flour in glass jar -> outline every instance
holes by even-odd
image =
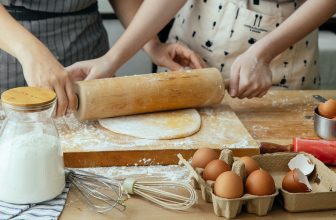
[[[12,203],[20,204],[35,203],[51,199],[57,196],[64,187],[64,171],[62,154],[58,149],[59,142],[56,137],[46,134],[38,132],[30,132],[17,136],[12,139],[0,139],[0,200]]]

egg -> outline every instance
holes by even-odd
[[[239,159],[244,163],[245,167],[246,173],[247,176],[254,171],[260,169],[259,165],[258,164],[253,158],[246,156],[242,157]]]
[[[214,192],[217,196],[229,199],[239,198],[243,196],[244,191],[242,178],[233,172],[231,171],[226,171],[218,176],[215,182],[214,187]]]
[[[299,170],[297,169],[295,169],[288,172],[283,179],[282,184],[282,188],[287,191],[292,193],[307,192],[311,191],[306,184],[303,183],[299,181]]]
[[[203,172],[203,178],[206,180],[210,180],[215,181],[218,176],[222,173],[228,171],[232,170],[231,169],[230,167],[225,161],[217,159],[212,161],[207,164]]]
[[[248,177],[247,176],[245,187],[247,193],[258,196],[269,195],[273,194],[275,191],[275,183],[273,178],[268,172],[261,169],[253,171]]]
[[[219,153],[217,153],[214,149],[206,148],[199,148],[194,154],[192,158],[192,166],[196,168],[205,168],[206,165],[211,161],[219,158]]]
[[[320,103],[318,107],[318,111],[321,116],[331,119],[335,117],[336,117],[336,100],[330,99],[323,103]]]

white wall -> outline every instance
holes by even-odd
[[[108,0],[98,0],[98,3],[99,11],[103,13],[113,13],[113,9],[112,9]]]
[[[330,31],[319,31],[319,65],[321,77],[321,89],[336,89],[336,34]]]

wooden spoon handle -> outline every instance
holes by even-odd
[[[267,153],[284,152],[292,152],[293,150],[293,145],[291,144],[287,145],[283,145],[267,142],[261,142],[260,149],[260,153],[263,154]]]

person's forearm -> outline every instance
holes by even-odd
[[[154,38],[159,31],[170,21],[187,0],[177,0],[173,1],[167,0],[163,0],[159,1],[155,0],[144,0],[139,9],[132,20],[132,13],[134,13],[141,2],[140,0],[134,1],[129,0],[128,6],[126,9],[126,4],[116,1],[112,1],[118,15],[124,25],[128,27],[124,33],[114,45],[107,54],[113,61],[115,68],[118,68],[144,46],[146,42]],[[129,12],[125,12],[129,9]]]
[[[263,38],[255,43],[251,48],[257,53],[257,57],[262,60],[266,62],[270,62],[278,55],[289,47],[297,42],[303,38],[330,18],[336,11],[336,0],[308,0],[290,16],[277,28],[271,32]]]
[[[2,30],[0,36],[0,48],[15,57],[21,62],[25,59],[31,57],[25,55],[25,54],[42,49],[45,49],[45,46],[36,38],[28,31],[13,18],[10,15],[0,3],[0,30]]]
[[[143,0],[121,0],[123,1],[117,0],[109,0],[118,18],[124,27],[125,28],[127,28],[130,23],[140,7],[143,2]]]
[[[124,27],[127,28],[130,23],[138,10],[143,2],[143,0],[125,0],[121,1],[115,0],[110,0],[110,2],[118,17]],[[150,41],[146,43],[143,48],[148,54],[150,50],[150,49],[158,43],[160,42],[158,37],[154,36],[153,38],[149,40]]]

